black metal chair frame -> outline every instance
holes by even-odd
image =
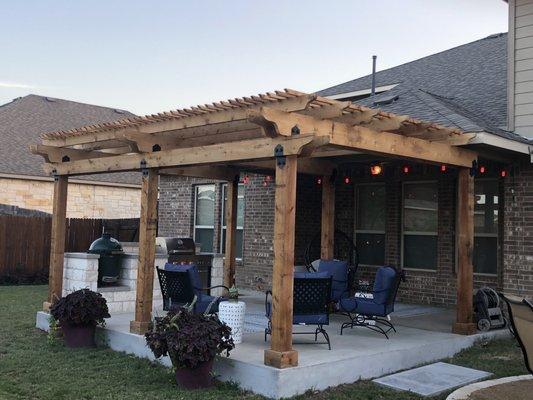
[[[327,344],[330,351],[331,349],[331,344],[328,332],[324,329],[324,325],[329,325],[329,309],[331,289],[332,277],[327,278],[294,278],[293,305],[293,315],[303,315],[326,314],[326,323],[320,324],[296,324],[299,325],[316,325],[317,327],[314,332],[292,332],[293,335],[304,334],[314,334],[314,341],[317,342],[318,338],[318,334],[322,334],[325,340],[322,344]],[[267,336],[272,333],[272,329],[271,318],[269,318],[267,327],[264,334],[264,340],[267,341]],[[273,296],[271,291],[267,291],[265,297],[265,309],[267,315],[268,313],[268,298]],[[309,344],[307,343],[299,343],[302,344]]]
[[[346,292],[350,295],[354,293],[356,286],[355,280],[359,262],[357,248],[352,239],[347,234],[340,230],[335,229],[334,234],[334,259],[343,259],[339,255],[341,239],[344,242],[348,244],[348,272],[347,281],[342,280],[334,280],[331,282],[340,283],[347,283],[347,288]],[[317,272],[312,263],[315,260],[311,260],[311,251],[314,246],[320,248],[321,233],[317,233],[312,239],[306,248],[304,256],[305,266],[308,272]]]
[[[211,289],[222,288],[229,290],[225,285],[218,285],[205,288],[201,288],[193,287],[191,282],[189,273],[186,271],[169,271],[156,267],[163,298],[163,307],[164,311],[169,311],[174,305],[177,306],[189,304],[193,302],[195,295],[195,290],[206,291],[207,295]]]
[[[389,340],[389,332],[397,332],[393,324],[388,319],[384,317],[365,315],[355,312],[353,312],[343,309],[341,305],[341,313],[351,319],[350,320],[342,324],[340,333],[342,336],[344,328],[363,327],[382,334]],[[383,293],[389,291],[389,295],[387,301],[383,306],[385,307],[395,302],[400,283],[400,282],[405,281],[405,272],[394,268],[396,272],[396,276],[394,286],[392,290],[384,289],[379,291],[369,292],[367,293]],[[370,325],[369,321],[374,321],[374,323]]]
[[[499,296],[503,299],[506,304],[509,315],[510,324],[512,328],[512,334],[516,339],[521,349],[523,355],[526,368],[529,372],[529,373],[533,374],[533,370],[530,367],[528,356],[525,346],[517,332],[514,321],[513,317],[511,304],[510,303],[514,301],[507,298],[503,293],[499,293]],[[533,313],[533,303],[527,299],[523,299],[520,303],[528,306]]]

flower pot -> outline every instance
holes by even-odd
[[[180,368],[176,368],[176,381],[179,386],[188,389],[194,389],[207,388],[213,386],[213,379],[211,373],[212,368],[214,359],[201,363],[196,369]]]
[[[96,347],[95,338],[95,325],[85,326],[78,326],[65,324],[61,326],[63,334],[65,343],[67,347],[74,348],[92,347]]]

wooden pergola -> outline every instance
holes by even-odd
[[[468,334],[475,332],[472,309],[473,273],[472,261],[474,230],[473,225],[473,178],[470,172],[477,159],[477,153],[457,146],[466,143],[468,136],[462,132],[419,120],[353,104],[286,89],[280,91],[152,115],[132,118],[70,130],[42,134],[42,144],[30,146],[32,152],[45,158],[44,170],[55,178],[50,268],[49,293],[44,309],[62,292],[68,176],[126,171],[142,171],[142,185],[137,288],[135,318],[130,325],[131,332],[144,334],[151,320],[157,212],[158,174],[169,174],[208,178],[228,181],[228,198],[226,211],[227,231],[224,270],[224,284],[231,284],[235,273],[237,197],[239,174],[243,171],[275,171],[275,214],[274,239],[272,337],[270,349],[265,350],[265,364],[280,368],[298,365],[298,355],[292,346],[292,306],[294,262],[296,187],[298,173],[322,176],[321,258],[332,259],[333,252],[335,188],[331,178],[339,161],[368,154],[432,164],[445,164],[458,168],[457,244],[458,254],[457,281],[457,318],[452,330],[457,333]]]

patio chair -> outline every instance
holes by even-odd
[[[514,296],[500,293],[500,297],[505,301],[508,307],[509,319],[515,336],[522,350],[524,360],[526,367],[531,374],[533,374],[533,303],[529,300]]]
[[[357,249],[352,239],[341,230],[335,230],[334,237],[334,260],[324,260],[320,259],[320,241],[321,237],[320,233],[316,234],[307,246],[304,256],[307,272],[329,272],[332,277],[332,288],[331,301],[337,305],[342,298],[347,297],[352,294],[355,288],[355,281],[358,264],[358,256]]]
[[[163,310],[168,311],[174,307],[184,306],[193,302],[196,295],[196,301],[193,307],[193,313],[214,313],[218,312],[218,305],[223,298],[212,296],[208,294],[210,289],[219,288],[223,288],[229,290],[226,286],[220,285],[204,288],[201,287],[201,279],[196,265],[192,264],[178,264],[166,263],[164,269],[157,268],[157,272],[162,293],[163,301]]]
[[[330,351],[331,347],[329,336],[323,326],[329,325],[329,308],[332,279],[328,273],[315,273],[297,272],[294,276],[293,303],[293,325],[310,325],[317,326],[314,332],[293,332],[293,334],[314,334],[315,343],[317,341],[319,333],[323,335]],[[267,341],[267,337],[272,331],[271,317],[272,313],[272,304],[269,298],[273,295],[271,291],[267,291],[265,301],[266,315],[268,319],[268,324],[265,330],[265,341]]]
[[[365,327],[374,331],[382,334],[389,340],[388,332],[392,331],[397,332],[388,317],[394,310],[394,305],[400,282],[405,279],[403,271],[399,271],[392,267],[386,266],[378,269],[371,294],[370,296],[342,298],[340,302],[340,308],[342,312],[350,318],[350,322],[344,322],[341,327],[341,335],[343,334],[343,330],[348,327],[352,328],[356,326]]]

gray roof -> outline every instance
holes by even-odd
[[[507,33],[500,33],[460,46],[376,73],[376,87],[398,84],[389,91],[378,94],[373,99],[367,98],[355,101],[360,104],[414,117],[471,132],[487,131],[504,137],[523,142],[530,142],[526,138],[505,130],[507,117]],[[316,92],[320,95],[328,96],[368,89],[371,87],[371,74]],[[375,106],[374,103],[392,95],[397,95],[398,99],[389,104]]]
[[[28,144],[37,144],[41,142],[39,135],[45,132],[75,128],[100,122],[109,122],[134,115],[127,111],[35,95],[30,94],[0,106],[0,173],[36,176],[46,176],[41,167],[44,161],[42,157],[31,154],[28,148]],[[76,178],[116,183],[140,184],[140,173],[115,173],[89,176],[81,176]]]

